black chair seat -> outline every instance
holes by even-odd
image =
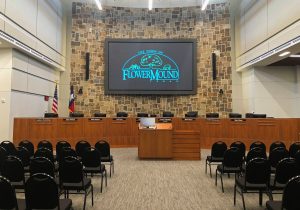
[[[83,169],[85,173],[103,173],[105,170],[105,165],[103,164],[101,164],[101,167],[84,167],[84,169]]]
[[[281,209],[282,205],[282,201],[267,201],[266,204],[267,210],[281,210],[282,208]]]
[[[113,156],[112,155],[105,157],[103,157],[99,158],[101,159],[101,162],[111,162],[113,160]]]
[[[254,184],[247,182],[246,184],[246,188],[245,185],[245,176],[239,176],[241,177],[237,177],[236,182],[237,186],[238,186],[242,189],[243,189],[247,188],[247,190],[259,190],[257,189],[263,190],[267,189],[267,185],[265,184]]]
[[[83,185],[82,182],[76,183],[62,183],[62,188],[69,190],[82,190],[84,186],[84,189],[88,189],[90,187],[91,183],[91,179],[89,178],[83,178]]]
[[[271,177],[270,182],[270,188],[272,191],[275,190],[283,190],[286,185],[287,184],[278,183],[277,181],[274,185],[274,177]]]
[[[222,164],[221,164],[217,166],[217,170],[221,172],[222,173],[238,173],[242,170],[241,169],[240,167],[228,167],[224,166],[224,168]]]
[[[20,182],[11,182],[12,186],[16,189],[24,189],[25,185],[24,187],[24,182],[22,181],[18,181]],[[26,182],[27,181],[29,177],[25,177],[25,184]]]
[[[214,162],[222,162],[224,158],[222,157],[217,157],[207,156],[207,161]]]

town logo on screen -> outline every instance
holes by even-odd
[[[162,82],[178,82],[180,77],[180,71],[175,61],[164,53],[165,52],[154,50],[143,50],[137,52],[135,56],[130,57],[124,64],[122,68],[122,76],[123,80],[142,79],[151,81]]]

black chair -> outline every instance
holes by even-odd
[[[212,177],[211,169],[211,165],[216,165],[222,163],[224,159],[224,154],[227,149],[227,147],[226,143],[222,141],[217,141],[219,142],[216,142],[212,145],[211,154],[210,156],[207,156],[206,160],[205,173],[207,173],[207,165],[209,165],[210,171],[210,176]]]
[[[190,111],[186,113],[185,116],[187,118],[197,118],[198,116],[198,111]]]
[[[300,142],[294,142],[294,143],[290,145],[289,150],[290,157],[295,158],[295,154],[300,150]]]
[[[24,189],[25,183],[25,181],[24,168],[21,160],[15,156],[10,156],[10,155],[6,157],[3,162],[2,165],[1,175],[5,177],[9,180],[15,189]]]
[[[59,158],[59,163],[65,158],[70,156],[75,158],[79,158],[77,159],[81,160],[81,157],[78,157],[78,155],[76,151],[70,147],[63,147],[61,153],[60,160]]]
[[[268,116],[265,114],[253,114],[253,118],[265,118]]]
[[[248,118],[254,118],[254,113],[245,113],[245,117]]]
[[[266,147],[264,143],[260,141],[257,141],[253,142],[250,146],[250,150],[256,147],[260,147],[259,148],[263,149],[264,152],[266,152]]]
[[[81,158],[82,158],[84,150],[86,149],[84,148],[88,148],[91,147],[90,143],[84,140],[80,140],[82,141],[77,142],[75,146],[75,148],[77,155]]]
[[[234,192],[234,206],[236,203],[236,191],[237,191],[242,195],[243,209],[247,209],[245,208],[244,193],[259,193],[259,204],[262,205],[262,195],[264,191],[269,197],[271,201],[272,199],[272,195],[269,186],[270,176],[270,172],[271,170],[270,165],[266,159],[260,158],[256,158],[249,161],[249,162],[246,166],[246,170],[244,175],[243,176],[239,176],[235,179]]]
[[[243,161],[243,157],[241,152],[239,148],[235,147],[232,147],[225,151],[224,155],[224,159],[222,163],[217,166],[216,171],[215,181],[215,185],[217,185],[217,181],[218,171],[221,180],[222,192],[224,192],[223,181],[222,175],[225,173],[231,174],[229,173],[234,173],[235,175],[241,172],[242,163]]]
[[[162,117],[174,117],[174,114],[173,113],[168,111],[164,111],[162,115]]]
[[[286,185],[289,180],[290,179],[295,176],[300,175],[298,171],[297,164],[294,158],[285,158],[281,160],[278,162],[274,179],[273,177],[271,177],[270,186],[271,190],[274,191],[278,191],[278,190],[282,191]]]
[[[96,112],[95,114],[94,112],[94,117],[106,117],[106,114],[104,113]]]
[[[34,147],[33,143],[28,140],[22,140],[19,144],[19,146],[24,147],[29,151],[30,157],[33,157],[34,153]]]
[[[155,114],[150,114],[150,117],[157,117],[157,115]]]
[[[219,118],[219,113],[206,113],[206,118]]]
[[[69,117],[76,118],[84,117],[84,114],[80,112],[72,112],[74,113],[70,113],[69,116]]]
[[[276,148],[281,147],[286,148],[286,145],[281,141],[277,141],[273,142],[270,146],[269,151],[269,153],[272,153],[270,152]]]
[[[45,113],[44,116],[46,118],[57,118],[58,116],[58,114],[56,113]]]
[[[8,155],[7,151],[5,149],[5,147],[4,149],[1,145],[0,148],[0,173],[1,175],[2,165],[4,160]]]
[[[232,149],[232,147],[236,147],[240,149],[241,154],[244,159],[245,157],[246,151],[246,147],[244,143],[241,141],[237,141],[233,142],[230,146]]]
[[[50,175],[51,177],[55,177],[55,169],[54,165],[48,158],[44,157],[36,157],[31,159],[29,168],[30,176],[31,176],[38,173],[42,173]]]
[[[2,176],[0,176],[0,209],[12,209],[21,210],[25,209],[25,200],[23,199],[18,199],[17,200],[15,191],[13,187],[8,179]]]
[[[289,156],[289,154],[285,147],[278,147],[274,149],[270,152],[269,156],[269,160],[271,167],[271,173],[275,173],[277,165],[282,159],[290,157]]]
[[[1,146],[4,148],[9,155],[16,155],[16,151],[17,153],[15,146],[12,142],[8,141],[2,141],[0,145]]]
[[[116,117],[128,117],[128,113],[124,112],[117,112]]]
[[[55,181],[52,177],[47,174],[39,173],[32,175],[27,181],[25,187],[26,209],[30,210],[35,209],[49,209],[68,210],[72,208],[72,200],[68,199],[59,199],[59,195],[60,195],[57,185]]]
[[[87,195],[91,192],[92,196],[92,206],[93,204],[93,186],[91,182],[91,179],[89,178],[84,177],[83,167],[81,163],[77,158],[71,157],[67,157],[63,159],[59,168],[59,172],[60,186],[62,190],[65,190],[65,197],[69,197],[70,191],[76,191],[73,193],[80,193],[80,191],[84,191],[84,196],[85,194],[83,208],[85,210],[86,204],[86,199]]]
[[[295,154],[295,158],[298,168],[299,173],[300,171],[300,151],[299,151]]]
[[[229,115],[229,118],[242,118],[242,114],[236,113],[229,113],[228,117]]]
[[[24,172],[29,172],[30,157],[31,159],[30,152],[24,147],[19,146],[15,148],[17,149],[17,151],[16,155],[22,162],[24,168]]]
[[[53,154],[53,146],[51,142],[47,140],[42,140],[38,143],[37,147],[38,149],[42,148],[46,148],[49,149]]]
[[[56,159],[59,160],[60,160],[60,156],[63,148],[66,147],[71,147],[70,143],[64,140],[60,140],[62,141],[58,141],[56,145]]]
[[[137,113],[137,117],[148,117],[150,115],[147,113]]]
[[[295,176],[289,180],[285,188],[284,189],[282,200],[283,201],[276,201],[270,200],[272,201],[267,201],[266,206],[268,210],[299,210],[300,202],[299,196],[300,194],[300,176]]]
[[[259,147],[255,147],[251,149],[247,154],[246,159],[246,163],[247,163],[253,159],[256,158],[262,158],[267,159],[267,157],[266,152],[261,148]]]
[[[113,157],[110,152],[110,146],[108,142],[104,140],[100,140],[95,144],[95,148],[100,152],[101,158],[101,162],[104,163],[108,163],[110,166],[110,178],[113,171],[114,174],[114,161]]]
[[[89,148],[86,148],[84,152],[82,158],[82,162],[84,167],[84,171],[86,174],[90,173],[92,177],[94,173],[95,174],[100,174],[101,176],[101,192],[102,194],[103,183],[103,179],[105,175],[106,187],[107,185],[107,172],[104,164],[101,164],[101,158],[100,153],[96,148],[92,147]]]
[[[34,157],[45,157],[49,159],[54,165],[55,161],[52,151],[45,147],[40,147],[42,148],[37,149],[34,155]]]

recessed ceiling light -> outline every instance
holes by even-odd
[[[209,2],[209,0],[202,0],[202,5],[201,10],[205,10]]]
[[[300,55],[298,54],[294,54],[296,55],[290,55],[290,57],[295,58],[300,58]]]
[[[153,4],[153,0],[148,0],[148,9],[151,10],[152,10]]]
[[[291,53],[288,51],[282,53],[278,56],[282,57],[287,55]]]
[[[100,0],[95,0],[95,2],[99,10],[102,10],[102,6]]]

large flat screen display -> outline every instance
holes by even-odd
[[[190,39],[163,40],[159,39],[143,39],[139,40],[133,39],[106,39],[105,44],[105,63],[106,67],[105,74],[105,94],[165,94],[169,95],[178,94],[196,94],[196,83],[197,79],[196,72],[196,39]]]

